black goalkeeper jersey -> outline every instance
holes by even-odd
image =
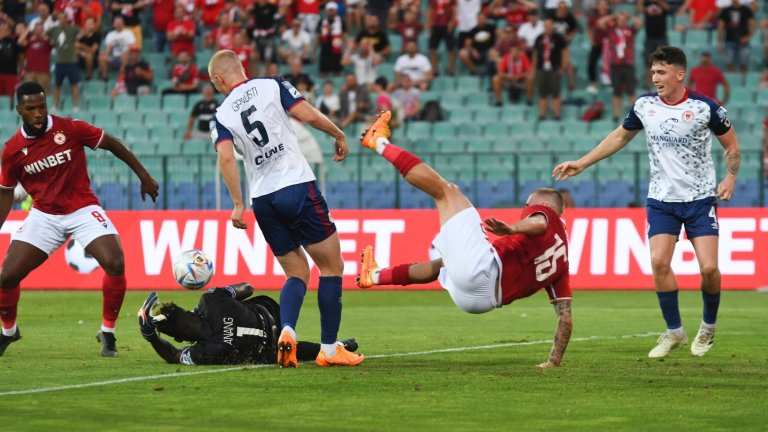
[[[274,300],[266,296],[257,296],[244,301],[237,300],[233,289],[227,287],[210,289],[203,296],[193,312],[202,318],[206,326],[203,337],[197,343],[182,350],[181,363],[192,365],[259,363],[273,363],[275,359],[276,334],[279,323],[279,307]]]

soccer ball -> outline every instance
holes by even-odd
[[[71,268],[80,273],[87,274],[92,272],[99,267],[99,264],[93,256],[86,252],[84,248],[75,239],[70,239],[65,248],[64,253],[65,261]]]
[[[184,289],[195,290],[202,288],[208,284],[214,274],[214,266],[213,262],[209,256],[200,250],[189,250],[181,253],[177,258],[173,264],[173,273],[176,280]]]

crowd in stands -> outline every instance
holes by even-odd
[[[160,0],[4,0],[0,17],[0,95],[10,95],[21,80],[33,80],[49,89],[53,80],[53,111],[60,105],[62,84],[70,83],[73,112],[80,106],[80,81],[99,79],[115,83],[110,95],[197,94],[207,85],[206,57],[219,48],[236,51],[250,76],[283,74],[311,101],[342,126],[369,119],[379,109],[395,109],[400,121],[420,120],[425,103],[422,99],[437,75],[473,74],[486,78],[490,104],[538,103],[538,118],[560,120],[564,89],[573,90],[579,82],[588,93],[596,94],[601,87],[610,87],[613,100],[611,115],[617,121],[641,90],[650,88],[648,65],[638,60],[671,40],[670,33],[685,30],[708,33],[712,49],[701,53],[689,77],[693,89],[717,99],[719,86],[723,86],[721,101],[728,101],[730,84],[716,63],[730,72],[756,71],[756,58],[768,57],[768,20],[757,21],[761,3],[755,0],[342,0]],[[584,59],[574,60],[570,45],[579,32],[586,36],[591,47]],[[165,53],[167,66],[158,71],[144,58],[147,53]],[[760,86],[768,86],[768,61],[763,62]],[[645,31],[642,54],[634,52],[639,31]],[[170,79],[170,86],[160,89],[157,83]],[[312,75],[302,70],[312,64]],[[383,75],[381,66],[391,65]],[[343,82],[328,79],[343,76]]]

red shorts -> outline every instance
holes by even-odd
[[[4,95],[13,96],[15,91],[16,85],[18,83],[18,79],[17,75],[0,74],[0,95]]]

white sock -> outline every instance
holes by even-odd
[[[376,149],[377,153],[382,154],[386,145],[390,144],[390,142],[387,138],[383,137],[379,137],[376,141]]]
[[[711,331],[715,330],[716,326],[716,324],[709,324],[702,321],[701,326],[702,329],[713,330]]]
[[[321,344],[321,348],[325,353],[327,357],[332,357],[335,355],[336,351],[337,344],[335,343],[331,343],[333,344]]]
[[[671,335],[677,338],[679,338],[685,336],[685,332],[682,326],[681,327],[674,329],[669,329],[668,332]]]
[[[2,328],[2,334],[9,337],[13,336],[16,334],[17,328],[16,324],[15,324],[9,329]]]
[[[381,270],[382,269],[377,269],[373,271],[371,276],[372,276],[373,283],[377,285],[379,282],[379,278]]]
[[[287,325],[283,327],[282,331],[287,331],[294,340],[296,340],[296,333],[294,329],[290,326]]]
[[[107,326],[101,325],[101,331],[106,333],[110,333],[114,334],[115,332],[115,328],[105,327]]]

